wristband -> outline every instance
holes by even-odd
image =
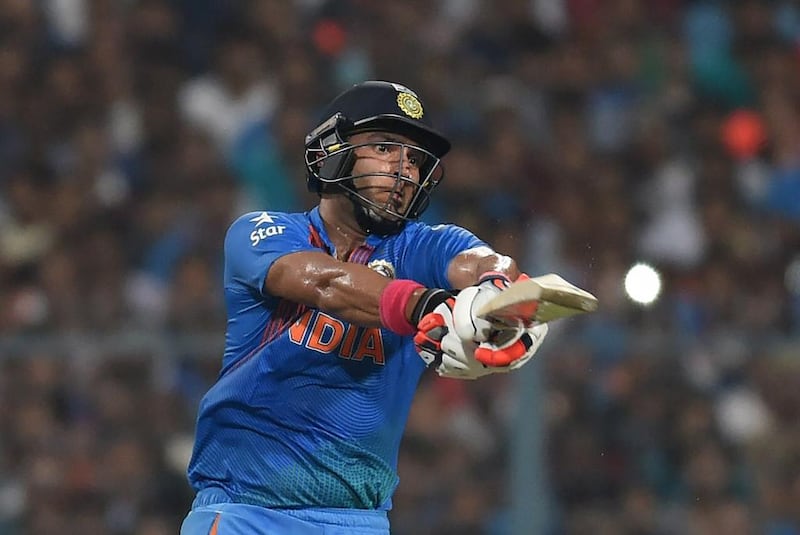
[[[391,282],[386,286],[381,294],[379,304],[379,312],[381,323],[385,328],[401,336],[408,336],[417,333],[416,326],[411,323],[405,316],[405,312],[409,300],[415,290],[425,287],[415,281],[404,279],[398,279]]]

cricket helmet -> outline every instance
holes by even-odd
[[[417,219],[429,205],[431,191],[441,182],[444,175],[441,159],[450,149],[450,142],[430,125],[424,105],[416,93],[403,85],[384,81],[368,81],[353,86],[336,97],[323,111],[321,123],[305,137],[305,157],[308,190],[319,194],[338,191],[347,194],[355,207],[357,218],[365,231],[391,235],[401,229],[405,221]],[[404,211],[398,212],[388,204],[380,205],[363,196],[354,186],[353,180],[360,177],[352,175],[355,158],[354,149],[363,145],[353,145],[347,141],[354,134],[372,131],[381,131],[403,135],[416,143],[412,147],[424,155],[424,163],[420,167],[420,178],[418,183],[402,176],[400,171],[389,176],[395,177],[395,189],[410,185],[414,187],[412,201]]]

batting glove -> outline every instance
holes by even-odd
[[[418,331],[414,338],[415,347],[418,353],[428,366],[434,366],[436,371],[440,376],[461,379],[474,379],[503,370],[503,368],[487,367],[474,357],[479,344],[471,340],[464,340],[455,333],[453,322],[453,307],[455,303],[455,298],[451,297],[439,305],[431,312],[422,317],[418,324]]]
[[[474,353],[475,359],[484,365],[495,369],[508,371],[518,369],[528,362],[534,355],[543,342],[548,330],[548,324],[538,324],[527,327],[521,325],[516,328],[496,332],[492,340],[480,343]]]
[[[479,343],[487,341],[496,333],[497,327],[487,320],[477,317],[477,312],[483,305],[510,285],[510,280],[503,273],[490,272],[482,276],[478,284],[465,288],[458,295],[453,310],[454,326],[457,334],[464,340],[471,340]]]

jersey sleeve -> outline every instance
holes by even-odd
[[[488,244],[478,238],[471,232],[456,225],[441,225],[431,226],[419,224],[414,233],[408,234],[411,241],[406,248],[406,263],[411,278],[429,287],[450,288],[450,284],[447,278],[447,269],[452,259],[463,251]]]
[[[227,232],[224,245],[225,263],[225,284],[227,288],[244,287],[255,291],[264,296],[264,281],[271,266],[278,258],[290,253],[308,250],[317,250],[309,241],[308,221],[298,214],[254,212],[242,216],[233,223]]]

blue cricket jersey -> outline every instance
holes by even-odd
[[[415,351],[412,337],[401,337],[385,329],[357,327],[332,316],[264,293],[264,281],[271,264],[283,255],[304,250],[333,251],[317,208],[307,213],[253,212],[234,221],[226,236],[224,286],[228,318],[225,353],[219,378],[200,403],[194,449],[187,475],[196,492],[213,486],[222,490],[235,502],[274,508],[310,508],[389,509],[398,480],[396,469],[399,447],[412,399],[425,365]],[[413,221],[398,234],[388,237],[368,236],[366,243],[352,253],[348,261],[365,264],[394,278],[413,279],[429,287],[449,288],[445,270],[454,256],[465,250],[486,244],[467,230],[453,225],[432,226]]]

